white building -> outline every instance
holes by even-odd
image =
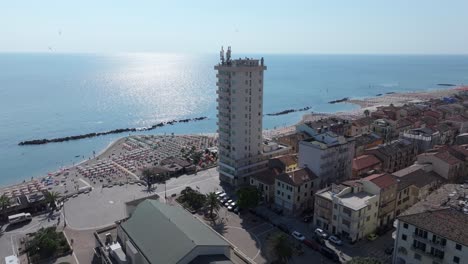
[[[380,196],[376,187],[364,181],[360,182],[352,182],[350,186],[346,185],[335,185],[319,191],[315,194],[314,223],[319,227],[328,232],[341,235],[342,237],[351,241],[356,241],[364,238],[369,234],[375,232],[378,222],[379,200]]]
[[[468,214],[456,209],[450,208],[407,215],[398,217],[398,224],[395,238],[394,255],[394,264],[409,264],[413,263],[430,264],[457,264],[468,263]]]
[[[332,183],[349,179],[352,174],[352,162],[354,155],[354,140],[350,138],[346,138],[329,131],[312,136],[313,138],[301,141],[299,144],[299,167],[306,167],[313,171],[320,179],[320,187],[325,187]]]
[[[218,167],[220,175],[220,180],[224,181],[236,186],[243,184],[249,184],[249,175],[253,174],[267,168],[267,159],[262,155],[263,145],[262,131],[263,101],[263,72],[266,68],[263,63],[263,57],[261,60],[245,58],[232,60],[230,46],[224,59],[224,50],[221,51],[221,60],[219,64],[214,67],[217,71],[218,117],[219,151],[219,156]]]

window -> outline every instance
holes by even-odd
[[[427,239],[427,235],[428,235],[427,231],[417,228],[415,230],[415,235],[420,237],[425,238]]]
[[[372,206],[371,208],[371,205],[368,205],[367,208],[367,210],[371,210]]]
[[[280,182],[277,182],[278,188],[280,186]]]
[[[280,191],[278,189],[277,194],[280,195]]]
[[[290,195],[287,195],[287,199],[290,200]]]
[[[406,223],[404,223],[403,226],[405,229],[408,229],[408,224]]]
[[[366,222],[367,220],[367,222],[370,221],[370,216],[367,216]]]
[[[402,240],[407,241],[407,235],[406,234],[402,234]]]
[[[351,216],[351,210],[348,208],[343,208],[343,213],[344,213],[349,216]]]
[[[444,257],[444,251],[442,251],[433,247],[431,247],[431,255],[432,255],[438,258],[443,259]]]
[[[297,200],[299,203],[300,200],[300,196],[297,196]]]
[[[251,184],[254,184],[254,180],[252,178],[251,180]]]
[[[460,258],[456,256],[453,257],[453,262],[456,263],[460,263]]]
[[[305,188],[307,188],[307,182],[305,185]]]
[[[350,221],[343,219],[342,220],[342,224],[348,227],[349,229],[350,225]]]
[[[268,190],[268,186],[265,186],[265,190]]]
[[[335,215],[333,215],[333,220],[337,220],[337,216]]]
[[[413,243],[413,247],[420,250],[425,251],[426,249],[426,244],[421,242],[417,240],[414,240]]]
[[[458,244],[456,244],[456,249],[461,251],[462,249],[462,245]]]
[[[337,204],[334,204],[334,209],[337,209]]]
[[[421,255],[416,253],[415,252],[414,257],[415,259],[420,260],[421,260]]]

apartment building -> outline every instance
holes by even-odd
[[[301,168],[296,170],[282,173],[276,176],[275,181],[275,205],[279,208],[283,209],[287,214],[296,214],[300,213],[304,210],[313,207],[314,194],[318,188],[318,178],[309,168]]]
[[[301,141],[299,145],[299,167],[306,167],[313,171],[320,179],[320,187],[326,186],[334,182],[342,181],[351,178],[352,168],[352,160],[354,156],[354,139],[338,135],[329,131],[318,134],[307,140]]]
[[[333,185],[319,191],[315,194],[314,222],[317,226],[330,233],[337,234],[350,241],[354,242],[363,238],[376,230],[378,221],[379,195],[370,193],[367,184],[358,181],[349,183],[349,185]]]
[[[218,143],[219,156],[218,165],[218,170],[220,174],[220,180],[235,186],[249,183],[248,176],[258,171],[266,169],[266,165],[267,161],[264,157],[262,152],[263,144],[262,132],[263,102],[263,72],[267,68],[264,64],[263,57],[261,60],[248,58],[231,60],[231,50],[229,46],[226,57],[222,49],[220,56],[220,63],[214,67],[217,72],[217,85],[218,132],[219,136]]]
[[[378,214],[377,227],[383,230],[385,230],[392,226],[395,215],[396,202],[397,192],[397,187],[398,183],[396,179],[391,175],[386,173],[380,174],[374,174],[367,177],[361,179],[360,181],[364,182],[368,182],[371,192],[378,193],[379,197],[379,203]]]
[[[468,214],[460,210],[453,208],[444,208],[446,209],[431,210],[419,213],[408,215],[398,217],[398,221],[397,230],[395,235],[394,258],[393,264],[408,264],[412,263],[431,264],[457,264],[468,263],[468,237],[467,233],[468,227]]]
[[[384,172],[391,173],[407,167],[413,164],[416,160],[418,152],[417,145],[412,143],[413,142],[403,139],[399,139],[376,147],[370,148],[365,151],[365,154],[370,154],[375,156],[382,161],[382,171]]]
[[[382,162],[374,156],[372,155],[362,155],[357,157],[352,160],[352,178],[354,179],[358,179],[369,175],[375,172],[376,172],[380,171],[382,164]]]
[[[432,191],[436,189],[445,182],[445,179],[436,173],[433,169],[431,165],[416,164],[392,174],[398,182],[397,187],[397,195],[396,199],[395,215],[398,216],[406,210],[429,195]]]

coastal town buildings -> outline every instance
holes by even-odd
[[[374,119],[370,117],[363,117],[352,121],[351,123],[351,127],[349,130],[348,136],[358,136],[363,134],[367,134],[371,132],[372,132],[372,125],[374,121]]]
[[[314,218],[314,224],[325,231],[333,234],[337,234],[350,241],[354,242],[363,238],[376,230],[378,221],[379,194],[371,194],[372,188],[367,182],[362,182],[354,181],[344,184],[334,185],[318,191],[315,195]]]
[[[417,145],[418,150],[419,154],[433,148],[435,145],[440,144],[440,133],[429,128],[417,128],[415,129],[407,130],[403,132],[400,133],[400,138],[408,140],[412,142]]]
[[[290,147],[291,149],[291,153],[297,153],[299,149],[299,142],[306,139],[311,137],[309,135],[303,132],[295,132],[295,133],[284,135],[274,138],[274,142],[275,141],[279,143]]]
[[[308,168],[318,176],[320,180],[320,187],[324,187],[334,182],[346,180],[351,178],[352,168],[352,160],[354,156],[354,139],[338,135],[330,131],[321,132],[321,133],[313,135],[311,139],[304,140],[299,143],[299,167],[304,168]]]
[[[102,256],[111,257],[119,263],[133,263],[137,264],[150,263],[206,263],[212,261],[226,261],[230,263],[236,263],[233,257],[234,251],[231,245],[220,235],[203,223],[191,215],[181,207],[168,205],[155,200],[148,199],[140,203],[130,217],[121,221],[115,226],[110,228],[101,234],[95,233],[96,241],[99,246]],[[164,239],[154,239],[158,237],[164,237]]]
[[[375,133],[370,133],[368,134],[364,134],[357,136],[354,137],[355,141],[355,157],[359,156],[364,154],[365,150],[370,148],[375,147],[384,143],[382,137]]]
[[[395,218],[395,213],[397,193],[397,188],[398,182],[392,175],[385,173],[380,174],[374,174],[364,178],[359,181],[366,182],[369,186],[369,188],[372,193],[378,193],[379,197],[378,216],[377,227],[385,230],[392,226],[393,222]]]
[[[417,145],[410,141],[403,139],[398,139],[385,144],[365,150],[365,154],[377,156],[375,157],[382,161],[382,171],[389,173],[405,168],[413,164],[416,160],[418,152]]]
[[[382,162],[373,155],[362,155],[357,157],[352,160],[352,177],[353,179],[360,178],[367,176],[375,172],[376,172],[380,171],[382,163]]]
[[[398,216],[413,205],[427,196],[445,182],[445,179],[435,172],[433,170],[432,166],[430,165],[415,164],[392,174],[398,182],[397,187],[397,200],[395,210],[395,215]]]
[[[424,199],[415,204],[401,214],[395,222],[396,231],[393,236],[395,240],[393,263],[411,263],[415,262],[420,263],[465,263],[468,259],[468,243],[466,234],[468,219],[468,201],[465,195],[467,189],[465,185],[453,184],[445,184],[433,192]]]
[[[269,169],[257,172],[250,177],[250,185],[256,187],[260,194],[262,201],[266,203],[273,203],[275,199],[274,200],[275,194],[275,177],[281,173],[278,169],[274,169],[268,168]]]
[[[314,195],[318,188],[318,178],[309,168],[301,168],[299,169],[282,173],[275,177],[275,203],[276,207],[280,208],[289,214],[295,214],[300,213],[306,209],[313,207]]]
[[[452,208],[437,210],[402,216],[398,218],[398,223],[395,242],[395,246],[394,263],[398,264],[421,263],[428,264],[441,263],[455,263],[457,264],[466,263],[468,259],[468,236],[465,234],[468,229],[468,214]]]
[[[434,171],[447,180],[453,181],[462,177],[466,176],[466,165],[464,159],[459,159],[454,152],[456,152],[449,147],[440,147],[442,148],[435,149],[429,152],[423,153],[417,156],[417,162],[420,164],[431,164]]]
[[[262,58],[261,60],[248,58],[242,59],[231,59],[231,50],[229,46],[226,56],[221,50],[221,60],[219,64],[215,66],[217,81],[218,123],[218,136],[219,157],[218,166],[221,180],[235,186],[243,184],[249,184],[248,177],[258,171],[266,169],[267,160],[263,156],[262,120],[263,114],[263,73],[266,68]]]

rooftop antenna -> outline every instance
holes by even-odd
[[[226,61],[229,65],[231,62],[231,48],[232,47],[228,46],[228,49],[226,53]]]
[[[224,55],[224,51],[223,46],[221,47],[220,56],[221,64],[224,64],[225,60]]]

